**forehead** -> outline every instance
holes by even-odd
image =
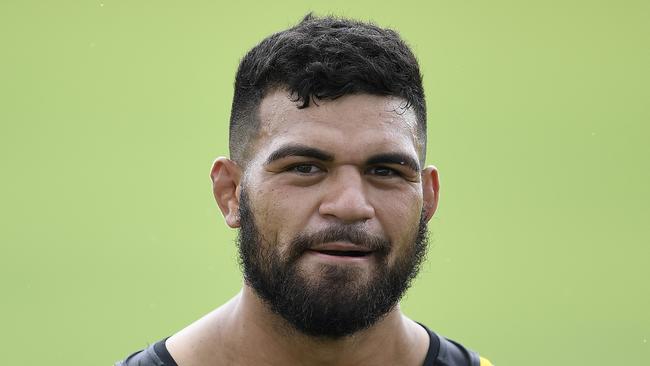
[[[259,134],[255,145],[256,155],[263,154],[287,143],[299,143],[321,148],[331,152],[336,156],[354,157],[389,150],[412,154],[416,158],[420,147],[417,136],[417,120],[412,108],[405,109],[406,102],[401,98],[363,94],[348,95],[332,100],[318,100],[302,110],[296,107],[300,104],[292,101],[289,93],[283,90],[276,90],[263,99],[259,109]]]

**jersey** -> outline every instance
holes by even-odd
[[[429,336],[430,340],[428,350],[422,366],[493,366],[488,360],[481,357],[476,353],[466,348],[460,344],[454,341],[438,335],[423,325]],[[175,361],[169,352],[165,344],[167,337],[142,350],[135,352],[122,361],[115,363],[115,366],[179,366]]]

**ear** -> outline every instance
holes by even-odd
[[[438,171],[435,166],[427,166],[422,172],[423,205],[425,216],[427,223],[431,218],[437,209],[439,198],[439,191],[440,187],[439,182]]]
[[[224,157],[219,157],[214,162],[211,171],[210,176],[213,183],[213,193],[216,201],[225,219],[227,225],[232,228],[236,228],[240,226],[239,211],[239,198],[240,190],[241,168],[233,161]]]

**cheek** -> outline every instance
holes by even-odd
[[[378,219],[385,233],[396,246],[395,251],[403,251],[402,247],[409,244],[417,233],[420,221],[422,206],[422,197],[414,190],[409,189],[405,192],[394,191],[392,192],[382,192],[378,195],[375,207],[375,211]]]
[[[255,205],[254,209],[260,231],[267,242],[276,243],[283,247],[297,236],[296,235],[304,231],[310,218],[313,213],[313,193],[309,194],[303,189],[295,188],[289,189],[260,187],[256,193]]]

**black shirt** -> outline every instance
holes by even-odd
[[[428,333],[430,338],[429,346],[423,366],[480,366],[479,356],[474,352],[453,341],[438,335],[422,325]],[[167,337],[140,351],[135,352],[122,361],[116,363],[115,366],[178,366],[166,347],[165,342],[169,337]]]

